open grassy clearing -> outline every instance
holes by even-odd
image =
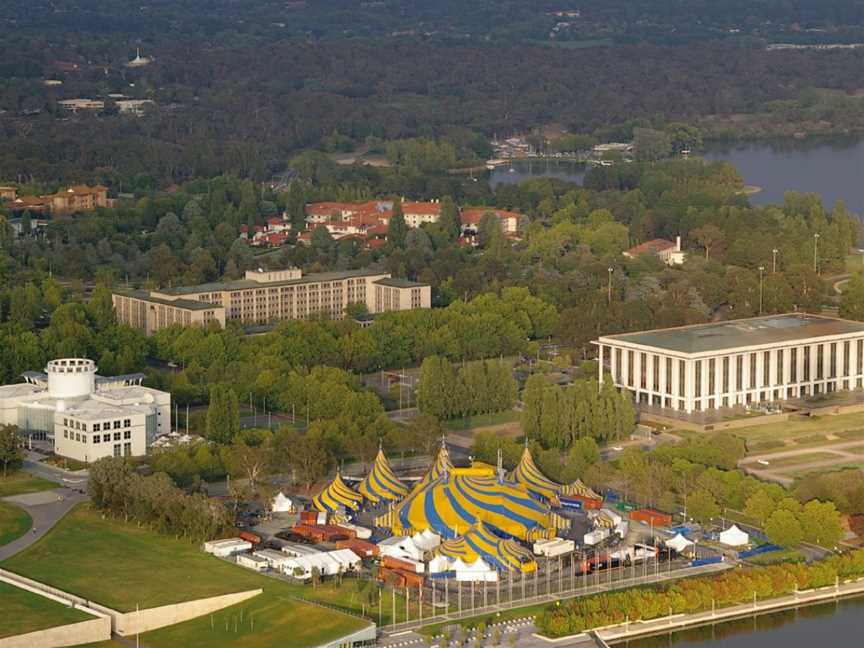
[[[456,431],[469,430],[478,428],[518,422],[519,417],[518,412],[511,410],[462,418],[452,419],[443,422],[444,427],[449,430]]]
[[[55,601],[13,586],[0,581],[0,631],[0,638],[17,635],[88,620],[94,617]]]
[[[822,443],[828,442],[827,435],[833,435],[845,440],[864,438],[864,413],[804,418],[775,423],[745,427],[730,431],[748,442],[748,451],[752,453],[758,448],[766,448],[761,444],[792,441],[795,445]]]
[[[8,503],[0,501],[0,546],[5,545],[15,540],[25,534],[32,527],[32,519],[28,513],[22,509],[18,507]]]
[[[842,461],[842,457],[832,453],[824,452],[814,452],[805,454],[775,459],[770,459],[770,466],[765,466],[765,468],[770,470],[796,466],[817,461],[832,460]],[[758,464],[755,464],[756,467],[763,467]],[[749,466],[755,466],[752,462]]]
[[[790,477],[797,478],[802,478],[810,475],[826,473],[826,471],[837,472],[849,469],[864,470],[864,461],[859,462],[854,462],[840,463],[831,466],[825,467],[785,471],[784,474]]]
[[[247,645],[251,642],[276,645],[290,636],[292,646],[313,646],[362,628],[366,621],[298,601],[293,596],[302,596],[360,612],[365,600],[358,591],[357,581],[347,579],[340,585],[330,581],[316,588],[269,578],[205,554],[198,546],[114,518],[104,518],[100,513],[82,505],[73,510],[43,538],[25,551],[2,563],[3,567],[122,611],[132,611],[138,606],[145,608],[257,588],[264,589],[261,595],[214,615],[212,630],[210,616],[145,634],[147,646],[212,646]],[[404,601],[397,598],[397,614],[404,616]],[[377,609],[368,614],[377,619]]]
[[[58,484],[23,472],[16,472],[4,477],[0,477],[0,497],[5,497],[58,488]]]

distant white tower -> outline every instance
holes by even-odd
[[[148,65],[152,62],[152,58],[146,57],[142,57],[140,54],[140,48],[136,48],[136,57],[132,60],[127,63],[126,66],[131,68],[142,67]]]

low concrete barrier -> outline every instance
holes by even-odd
[[[257,589],[200,599],[124,613],[4,569],[0,569],[0,579],[33,592],[56,600],[98,616],[107,617],[110,621],[110,630],[121,636],[142,633],[195,618],[242,602],[260,594],[263,590]],[[0,648],[6,648],[1,643]]]
[[[47,629],[0,639],[0,648],[50,648],[100,642],[110,640],[111,636],[111,619],[107,617],[97,617],[90,620],[69,624]]]
[[[113,617],[114,632],[119,635],[126,636],[145,632],[185,621],[232,606],[254,597],[261,593],[262,589],[246,591],[152,608],[126,613],[114,612]]]

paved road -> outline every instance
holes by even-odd
[[[33,528],[22,537],[0,548],[0,561],[4,560],[27,548],[39,539],[76,505],[88,499],[85,495],[67,488],[59,488],[53,490],[8,497],[2,500],[23,508],[30,515],[33,521]]]

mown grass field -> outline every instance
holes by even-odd
[[[25,534],[32,527],[32,520],[29,514],[21,508],[5,502],[0,501],[0,546],[5,545],[15,540]]]
[[[794,419],[783,422],[739,428],[729,432],[747,441],[749,452],[766,452],[783,447],[792,448],[802,445],[812,445],[834,443],[859,439],[864,440],[864,413]],[[829,440],[828,435],[839,438]]]
[[[73,510],[42,539],[26,550],[2,563],[2,567],[122,611],[152,607],[257,588],[264,589],[261,595],[214,615],[204,617],[142,635],[147,646],[190,646],[277,645],[314,646],[362,628],[366,621],[300,602],[290,597],[302,592],[307,597],[311,589],[265,577],[205,554],[198,546],[136,525],[108,518],[84,505]]]
[[[518,412],[511,410],[462,418],[451,419],[443,422],[444,427],[449,430],[454,431],[472,430],[477,428],[514,423],[519,420]]]
[[[59,484],[37,477],[35,477],[23,472],[16,472],[4,477],[0,477],[0,498],[57,488]]]
[[[59,626],[89,620],[94,617],[75,609],[65,606],[60,603],[5,583],[0,581],[0,638],[13,636]]]

